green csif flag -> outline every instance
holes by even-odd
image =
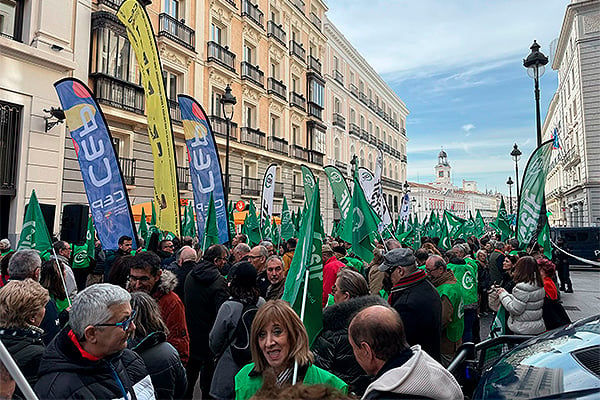
[[[477,237],[482,237],[485,233],[485,223],[479,209],[478,209],[476,214],[475,225],[475,233]]]
[[[227,213],[228,217],[228,224],[229,234],[230,240],[234,240],[233,239],[236,235],[236,229],[234,216],[233,212],[234,208],[232,201],[230,201],[228,205],[228,209]]]
[[[211,245],[219,243],[218,230],[217,224],[216,211],[213,197],[211,192],[208,210],[206,218],[205,225],[204,235],[202,243],[202,249],[204,253]]]
[[[152,212],[150,224],[154,226],[156,226],[156,213],[154,200],[152,200],[151,203],[152,208]]]
[[[493,224],[497,231],[501,232],[501,241],[504,241],[509,238],[513,235],[513,233],[510,227],[510,223],[508,219],[505,205],[503,197],[501,197],[501,201],[496,220]]]
[[[306,282],[306,274],[308,270],[308,283],[303,322],[308,334],[309,341],[311,345],[322,328],[322,304],[323,276],[322,243],[323,239],[320,215],[320,198],[319,187],[315,184],[315,189],[312,193],[312,198],[308,200],[309,206],[301,221],[298,242],[288,273],[282,298],[290,304],[298,315],[302,317],[302,308],[304,289]]]
[[[286,240],[286,241],[291,238],[295,236],[295,229],[291,212],[290,212],[286,198],[284,196],[283,200],[283,204],[281,218],[281,239]]]
[[[92,218],[93,217],[89,216],[87,229],[86,236],[86,242],[82,245],[73,245],[73,259],[72,268],[76,269],[79,268],[85,268],[89,267],[91,260],[95,258],[95,231]]]
[[[306,166],[302,164],[301,168],[303,179],[303,183],[305,195],[305,204],[312,198],[312,194],[315,190],[316,182],[314,175],[310,169]]]
[[[250,200],[248,208],[248,213],[244,222],[245,232],[248,238],[249,245],[253,246],[258,244],[261,240],[261,234],[258,220],[255,207],[251,198]]]
[[[185,210],[184,215],[184,221],[182,229],[184,236],[196,237],[196,226],[194,216],[193,209],[190,204]]]
[[[273,218],[271,226],[271,234],[270,238],[271,242],[275,246],[275,250],[279,248],[280,239],[280,230],[276,223],[274,218]]]
[[[441,225],[440,234],[440,239],[438,245],[441,249],[445,251],[449,250],[452,246],[451,240],[450,239],[450,235],[448,231],[448,223],[446,219],[446,215],[444,215],[440,225]]]
[[[353,252],[364,261],[370,263],[373,258],[374,241],[377,237],[380,220],[367,201],[358,180],[358,175],[355,171],[354,178],[354,191],[352,197],[352,203],[346,219],[343,224],[342,239],[347,242],[351,243]]]
[[[33,189],[24,219],[23,226],[18,245],[17,250],[28,249],[33,249],[39,251],[41,257],[46,258],[50,257],[48,251],[51,251],[52,244],[50,235],[43,216],[35,191]]]
[[[551,259],[552,257],[552,245],[550,239],[550,229],[547,219],[544,226],[540,232],[537,239],[538,244],[543,248],[543,253],[546,258]]]
[[[144,241],[144,243],[148,243],[149,233],[148,224],[147,224],[145,211],[144,207],[142,207],[142,211],[140,221],[138,232],[140,236]]]

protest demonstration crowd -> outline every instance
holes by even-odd
[[[406,398],[463,399],[461,387],[447,368],[462,343],[480,341],[480,316],[498,311],[491,334],[533,335],[569,322],[563,311],[548,308],[551,302],[560,309],[555,269],[561,268],[560,290],[572,291],[566,258],[557,251],[548,258],[539,244],[523,250],[514,238],[502,243],[500,234],[488,232],[480,237],[459,235],[449,247],[441,244],[439,237],[423,236],[407,244],[408,235],[372,241],[371,257],[358,257],[351,243],[327,234],[320,243],[320,251],[303,246],[303,226],[311,221],[304,217],[293,237],[275,242],[250,235],[236,233],[229,247],[216,243],[203,250],[197,238],[165,236],[160,242],[158,232],[138,240],[138,250],[132,250],[133,237],[120,236],[117,251],[103,251],[99,240],[95,240],[84,265],[73,262],[72,245],[57,239],[47,253],[32,249],[13,250],[7,238],[1,241],[2,287],[0,291],[0,338],[37,396],[44,399],[85,398],[165,399],[188,398],[242,399],[301,398]],[[297,297],[317,307],[300,318],[295,299],[286,295],[301,268],[311,263],[304,254],[320,255],[319,291],[308,288]],[[27,398],[3,367],[0,398]]]

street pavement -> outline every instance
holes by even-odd
[[[573,286],[574,293],[569,293],[561,292],[561,298],[563,306],[572,321],[595,315],[600,314],[600,269],[594,268],[578,268],[576,271],[572,270],[570,275]],[[482,340],[488,337],[491,323],[493,319],[493,315],[489,315],[481,318],[480,327]]]

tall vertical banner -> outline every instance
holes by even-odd
[[[301,167],[305,196],[305,203],[309,202],[312,197],[312,194],[315,189],[316,184],[316,180],[311,170],[307,166],[303,165]]]
[[[540,145],[533,153],[528,161],[524,174],[521,189],[517,220],[517,238],[519,243],[526,246],[534,237],[541,211],[544,198],[545,181],[548,173],[553,140],[548,140]]]
[[[190,160],[189,167],[193,191],[197,230],[199,235],[205,231],[205,223],[208,211],[210,197],[212,193],[215,205],[219,242],[223,244],[229,241],[229,230],[222,175],[217,148],[214,139],[214,135],[205,112],[198,102],[188,95],[178,95],[178,100],[181,112],[186,144]]]
[[[378,180],[372,172],[363,167],[359,167],[358,172],[359,182],[369,204],[373,209],[381,221],[378,228],[379,232],[383,232],[385,228],[392,224],[391,214],[390,213],[386,202],[383,197],[382,187],[380,179]],[[381,170],[379,173],[381,177]]]
[[[117,12],[118,19],[125,25],[130,43],[135,53],[140,70],[142,83],[144,87],[149,137],[154,161],[154,199],[158,207],[156,226],[161,230],[171,232],[177,236],[181,236],[180,227],[181,223],[178,184],[173,134],[158,51],[150,20],[144,7],[136,0],[124,0]]]
[[[408,221],[408,220],[410,212],[410,195],[406,192],[402,199],[399,217],[403,222],[405,225]]]
[[[329,181],[331,187],[341,215],[341,221],[345,220],[350,209],[351,203],[351,195],[346,181],[342,173],[337,167],[329,165],[324,167],[324,171],[328,177]]]
[[[98,236],[104,250],[117,250],[119,237],[126,235],[134,238],[132,247],[137,249],[137,235],[128,197],[121,171],[112,143],[112,139],[103,114],[89,89],[80,81],[74,78],[65,78],[55,83],[54,85],[66,117],[68,127],[73,140],[91,213]]]
[[[261,229],[267,224],[271,225],[271,220],[273,213],[273,205],[275,185],[277,166],[276,164],[272,164],[266,169],[263,181],[262,190],[261,200],[260,223]]]

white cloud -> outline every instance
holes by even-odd
[[[465,136],[470,136],[472,130],[475,129],[475,125],[471,124],[466,124],[461,127],[461,129],[465,132]]]

